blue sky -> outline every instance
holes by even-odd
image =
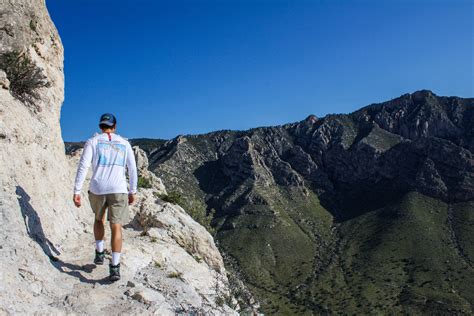
[[[350,112],[368,104],[387,100],[420,89],[429,89],[440,95],[473,96],[473,3],[468,0],[439,0],[345,1],[341,0],[287,1],[274,0],[236,1],[81,0],[47,0],[49,11],[58,29],[65,48],[66,94],[61,116],[63,138],[68,141],[84,140],[96,132],[98,117],[105,112],[115,113],[118,120],[118,133],[128,137],[172,138],[179,134],[193,134],[222,129],[246,129],[259,126],[276,125],[305,119],[306,115]]]

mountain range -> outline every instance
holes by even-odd
[[[172,197],[213,233],[226,260],[227,268],[236,271],[261,302],[263,312],[270,314],[374,313],[432,313],[473,312],[474,296],[474,158],[474,99],[438,96],[429,90],[420,90],[382,103],[369,105],[349,114],[331,114],[321,118],[311,115],[301,122],[241,131],[224,130],[201,135],[182,135],[170,140],[136,139],[131,142],[146,151],[150,164],[149,169],[164,180]]]

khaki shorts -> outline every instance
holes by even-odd
[[[100,221],[103,217],[104,213],[108,208],[107,220],[112,224],[127,224],[129,220],[128,193],[116,193],[101,195],[97,195],[89,191],[89,199],[91,207],[95,214],[95,219]]]

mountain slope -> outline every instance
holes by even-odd
[[[443,260],[466,262],[470,249],[466,246],[473,233],[458,216],[469,219],[474,197],[474,100],[454,97],[440,97],[425,89],[380,104],[370,105],[350,114],[327,115],[324,119],[311,116],[300,122],[274,127],[257,128],[246,131],[220,131],[202,135],[181,136],[153,147],[147,142],[151,170],[164,179],[170,190],[182,192],[185,207],[212,215],[212,225],[221,248],[228,255],[228,263],[241,272],[249,284],[263,301],[264,311],[287,314],[320,312],[326,308],[333,312],[370,311],[378,304],[381,311],[396,307],[401,311],[420,311],[435,310],[436,303],[458,311],[471,311],[472,298],[468,294],[469,287],[452,275],[445,281],[440,281],[449,267]],[[426,281],[433,277],[431,290],[411,290],[410,286],[422,272],[410,272],[409,263],[420,269],[428,269]],[[453,231],[445,237],[409,234],[412,230],[420,231],[424,224],[439,232]],[[390,252],[390,242],[407,248],[392,258]],[[394,280],[386,278],[386,268],[413,276],[394,275]],[[428,254],[416,251],[417,247],[440,249]],[[377,288],[366,280],[380,277],[381,287]],[[472,281],[472,266],[466,266],[465,279]],[[457,294],[444,295],[449,283]],[[363,269],[382,264],[382,270]],[[408,290],[395,293],[391,289],[400,287]],[[351,268],[358,277],[347,278]],[[449,235],[457,242],[447,242]],[[387,297],[387,303],[382,303],[381,297]],[[354,251],[359,259],[351,259]],[[389,236],[391,230],[399,233]],[[419,295],[424,297],[419,304]]]
[[[343,310],[347,312],[384,312],[431,313],[435,311],[446,313],[457,311],[471,311],[473,299],[472,292],[472,282],[474,275],[471,260],[462,260],[455,238],[452,234],[453,228],[448,217],[461,205],[451,205],[415,192],[412,192],[382,208],[364,214],[356,218],[343,222],[339,228],[341,245],[338,262],[310,282],[312,286],[305,292],[307,300],[300,302],[315,301],[317,306],[333,310]],[[466,207],[472,212],[473,202]]]

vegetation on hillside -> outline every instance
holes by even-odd
[[[26,53],[19,51],[12,51],[0,55],[0,69],[4,70],[10,83],[10,91],[14,96],[23,102],[33,106],[36,111],[41,109],[35,104],[40,98],[38,90],[44,87],[49,87],[50,85],[46,77],[43,73],[42,69],[38,67],[34,64]]]
[[[148,178],[142,176],[138,176],[137,187],[140,188],[151,188],[152,186],[151,180]]]
[[[211,226],[211,222],[215,212],[212,208],[208,213],[205,204],[197,200],[187,199],[187,200],[182,197],[182,194],[177,191],[171,191],[167,194],[159,194],[157,197],[166,202],[179,205],[196,221],[203,226],[212,234],[215,232],[213,227]]]

